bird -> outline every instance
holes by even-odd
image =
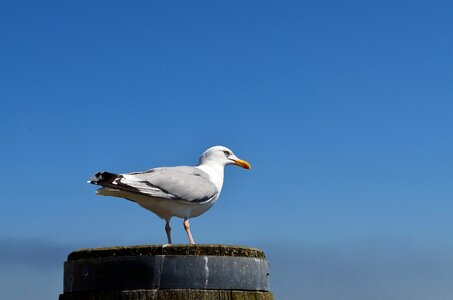
[[[228,165],[235,165],[247,169],[251,169],[251,165],[247,161],[240,159],[229,149],[223,146],[213,146],[202,153],[196,166],[185,166],[163,167],[154,168],[143,172],[135,172],[120,174],[108,172],[98,172],[87,182],[101,187],[95,193],[100,196],[112,196],[129,200],[152,212],[165,221],[165,231],[167,236],[168,244],[172,244],[170,221],[172,217],[178,217],[183,219],[183,225],[190,244],[195,244],[190,228],[189,219],[199,216],[211,208],[220,196],[224,178],[224,168]]]

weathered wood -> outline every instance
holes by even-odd
[[[247,257],[265,259],[265,255],[263,251],[256,248],[242,246],[215,244],[197,244],[193,245],[187,244],[174,244],[170,245],[153,245],[125,246],[98,248],[90,248],[77,250],[69,254],[68,260],[74,260],[90,258],[94,258],[118,256],[142,256],[165,255],[192,255],[203,256],[201,255],[216,256]]]
[[[60,295],[59,300],[274,300],[273,296],[271,292],[253,291],[221,290],[208,290],[178,289],[160,290],[155,289],[151,290],[118,291],[111,291],[65,294]]]
[[[148,245],[142,246],[84,249],[72,252],[65,263],[64,294],[60,295],[60,300],[160,300],[193,299],[240,300],[244,299],[263,300],[272,300],[273,296],[268,287],[268,264],[264,254],[261,250],[247,247],[220,245]]]

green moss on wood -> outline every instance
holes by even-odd
[[[165,255],[180,255],[209,256],[220,256],[243,257],[266,259],[264,252],[258,249],[249,247],[228,245],[214,244],[202,244],[198,245],[176,244],[173,245],[151,245],[129,246],[123,247],[123,246],[103,248],[98,248],[80,249],[69,254],[67,261],[91,258],[96,258],[122,256],[142,256]]]

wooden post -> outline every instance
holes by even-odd
[[[184,299],[193,300],[212,300],[240,300],[244,299],[263,300],[273,300],[273,294],[269,291],[268,276],[268,263],[263,252],[258,249],[246,247],[219,245],[148,245],[141,246],[83,249],[70,253],[64,267],[64,293],[60,295],[59,300],[180,300]]]

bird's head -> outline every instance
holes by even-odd
[[[251,169],[250,165],[247,161],[239,159],[231,150],[223,146],[215,146],[206,150],[201,156],[199,161],[200,165],[206,163],[213,162],[218,164],[222,164],[224,166],[232,164],[239,166],[246,169]]]

